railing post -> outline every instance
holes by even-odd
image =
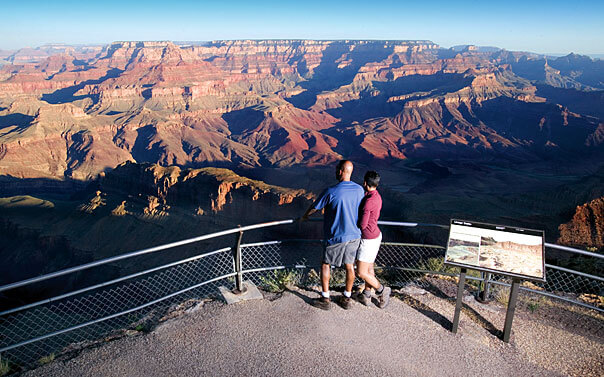
[[[236,285],[234,293],[239,294],[243,293],[244,291],[242,279],[242,265],[241,248],[241,244],[243,233],[241,229],[237,235],[236,244],[234,250],[234,260],[235,268],[236,276],[235,274]],[[238,227],[241,228],[241,226]]]

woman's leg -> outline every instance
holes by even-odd
[[[373,263],[364,262],[359,260],[357,263],[357,275],[367,283],[365,289],[373,288],[377,290],[382,286],[375,277],[374,272]]]

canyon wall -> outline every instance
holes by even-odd
[[[505,159],[524,161],[598,153],[604,140],[602,120],[598,116],[603,101],[592,94],[602,90],[601,63],[573,55],[553,61],[534,54],[469,48],[460,51],[443,49],[429,41],[338,41],[280,40],[272,41],[216,41],[199,45],[179,46],[171,42],[116,42],[102,48],[77,52],[69,50],[25,62],[16,61],[0,68],[0,174],[21,178],[41,178],[90,180],[126,161],[188,167],[269,167],[322,166],[347,157],[366,163],[378,161],[391,163],[409,158],[469,158],[482,160]],[[579,101],[572,92],[559,92],[570,88],[591,97],[591,101]]]

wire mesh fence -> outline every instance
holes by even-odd
[[[425,279],[427,275],[442,275],[457,276],[460,269],[443,264],[446,248],[442,246],[401,243],[383,242],[376,260],[376,273],[379,278],[394,286],[402,286],[412,283],[423,288],[431,284]],[[322,245],[319,241],[297,241],[279,241],[242,245],[243,270],[247,272],[246,277],[261,286],[268,275],[267,271],[279,268],[295,268],[307,271],[320,268]],[[521,289],[557,297],[583,306],[602,311],[601,303],[594,302],[593,295],[600,297],[604,295],[604,278],[552,265],[546,265],[546,282],[524,282]],[[477,271],[470,270],[467,275],[468,283],[477,287],[485,275]],[[491,281],[504,287],[511,285],[511,279],[503,275],[491,274]],[[335,280],[336,285],[343,285],[343,281]]]
[[[229,285],[228,277],[233,275],[232,249],[228,248],[214,252],[206,253],[179,264],[172,264],[167,268],[138,276],[123,283],[97,289],[48,303],[17,311],[8,310],[0,318],[0,348],[3,360],[8,360],[15,365],[30,366],[37,364],[40,359],[59,353],[74,351],[90,342],[126,328],[142,319],[159,315],[172,305],[193,298],[201,298],[216,294],[216,286],[221,285]]]
[[[232,288],[236,270],[233,248],[225,248],[134,274],[111,284],[62,296],[56,300],[32,304],[0,313],[0,354],[3,360],[8,360],[15,371],[34,366],[54,355],[76,353],[80,350],[101,341],[118,337],[127,329],[138,331],[164,315],[172,307],[188,300],[218,296],[217,287],[222,285]],[[312,240],[282,240],[240,245],[243,277],[261,286],[274,276],[274,270],[297,270],[302,283],[308,283],[314,275],[313,284],[317,284],[323,246],[320,241]],[[395,286],[403,286],[411,283],[421,286],[428,286],[427,275],[458,275],[460,270],[443,265],[445,250],[443,246],[383,242],[376,261],[376,272],[380,278]],[[584,300],[586,295],[602,296],[604,292],[603,278],[556,266],[548,265],[545,283],[531,283],[523,288],[601,310],[596,304]],[[496,284],[509,284],[505,277],[495,274],[491,279]],[[477,281],[479,273],[468,277]]]

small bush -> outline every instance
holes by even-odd
[[[9,361],[5,359],[2,359],[1,355],[0,357],[0,376],[3,376],[7,374],[11,371],[11,367]]]
[[[497,286],[496,287],[492,287],[492,291],[494,299],[503,305],[507,305],[509,301],[510,290],[505,288]]]
[[[423,260],[419,263],[418,268],[423,270],[432,271],[440,273],[458,274],[460,270],[456,267],[449,266],[445,266],[443,257],[433,257],[435,258],[430,258],[426,260]],[[473,276],[471,270],[470,270],[467,274]]]
[[[539,302],[533,301],[528,303],[527,307],[530,312],[533,313],[539,308],[540,304]]]
[[[300,282],[300,275],[298,271],[294,270],[274,270],[265,277],[260,277],[262,284],[263,288],[270,292],[277,293],[282,292],[295,286]]]
[[[43,357],[38,360],[38,362],[40,365],[44,365],[49,363],[55,360],[55,355],[56,354],[52,353],[50,355]]]
[[[311,269],[308,273],[306,278],[306,282],[305,283],[306,287],[311,287],[320,286],[321,282],[320,275],[313,269]]]

